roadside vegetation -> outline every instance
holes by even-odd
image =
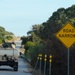
[[[44,57],[44,54],[47,54],[48,58],[47,56],[47,74],[49,71],[49,55],[51,54],[53,56],[52,61],[52,75],[67,75],[67,48],[57,39],[55,35],[65,24],[69,22],[75,27],[75,5],[72,5],[71,7],[64,9],[66,8],[59,8],[57,11],[53,12],[52,16],[45,22],[42,22],[44,23],[38,25],[38,24],[32,26],[32,30],[27,32],[28,36],[25,36],[21,37],[22,43],[23,46],[24,44],[25,52],[25,56],[26,56],[31,59],[31,64],[33,67],[37,59],[37,57],[39,53],[43,54]],[[70,51],[70,74],[73,75],[75,74],[75,70],[74,72],[75,68],[74,68],[75,66],[75,44],[71,46]],[[42,71],[43,69],[43,64],[42,66]],[[42,61],[44,59],[43,57]]]
[[[11,32],[9,32],[5,30],[5,28],[0,26],[0,43],[1,45],[4,41],[5,40],[12,40],[14,38],[11,36],[15,35]]]

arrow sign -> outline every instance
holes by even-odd
[[[56,33],[56,37],[68,48],[69,48],[74,44],[75,40],[75,28],[69,23],[68,23]]]

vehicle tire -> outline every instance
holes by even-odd
[[[14,67],[14,71],[18,71],[18,66],[16,65],[14,65],[13,69]]]

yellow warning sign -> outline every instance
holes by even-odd
[[[69,23],[67,23],[63,28],[59,30],[60,31],[56,33],[56,37],[68,48],[75,42],[75,28]]]

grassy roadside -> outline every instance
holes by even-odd
[[[32,68],[31,73],[32,71],[33,75],[39,75],[39,69],[37,69],[35,70],[31,65]],[[22,58],[27,62],[30,64],[30,58],[29,60],[26,56],[22,55],[21,54],[21,58]],[[42,71],[41,74],[42,75],[44,75]]]

